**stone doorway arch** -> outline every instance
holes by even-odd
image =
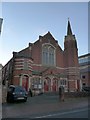
[[[44,92],[48,92],[51,91],[51,79],[48,77],[46,77],[44,81]]]
[[[57,91],[58,83],[58,82],[57,78],[53,78],[52,81],[52,92],[53,92]]]

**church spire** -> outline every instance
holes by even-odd
[[[68,22],[67,31],[67,35],[72,35],[72,32],[70,22],[68,17]]]

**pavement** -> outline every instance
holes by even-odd
[[[0,83],[0,120],[2,116],[2,87]]]
[[[87,107],[87,109],[89,105],[88,102],[88,98],[86,97],[70,98],[65,98],[65,99],[64,103],[62,100],[61,102],[58,95],[47,95],[43,94],[39,96],[29,97],[28,98],[28,99],[26,103],[16,103],[10,104],[4,103],[2,107],[2,112],[3,118],[21,118],[30,117],[32,118],[38,115],[48,114],[52,112],[53,113],[57,112],[58,111],[63,112],[64,110],[64,112],[69,110],[73,110],[75,109]]]

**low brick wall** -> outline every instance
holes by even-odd
[[[90,97],[90,92],[66,92],[68,93],[64,93],[65,97]]]
[[[66,98],[71,97],[69,98],[76,97],[90,97],[90,92],[65,92],[64,95]],[[48,94],[48,92],[43,94],[50,96],[57,95],[58,97],[59,93],[60,92],[50,92]]]

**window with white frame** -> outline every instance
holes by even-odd
[[[64,79],[62,80],[60,80],[60,84],[61,86],[66,85],[66,80]]]
[[[85,56],[87,57],[79,58],[79,63],[83,63],[88,62],[90,61],[90,56]]]
[[[55,48],[49,44],[45,44],[44,46],[43,44],[42,51],[42,64],[52,66],[56,65],[55,64]]]
[[[39,77],[35,77],[33,78],[32,79],[32,88],[35,89],[41,89],[42,87],[42,83],[40,78]]]

